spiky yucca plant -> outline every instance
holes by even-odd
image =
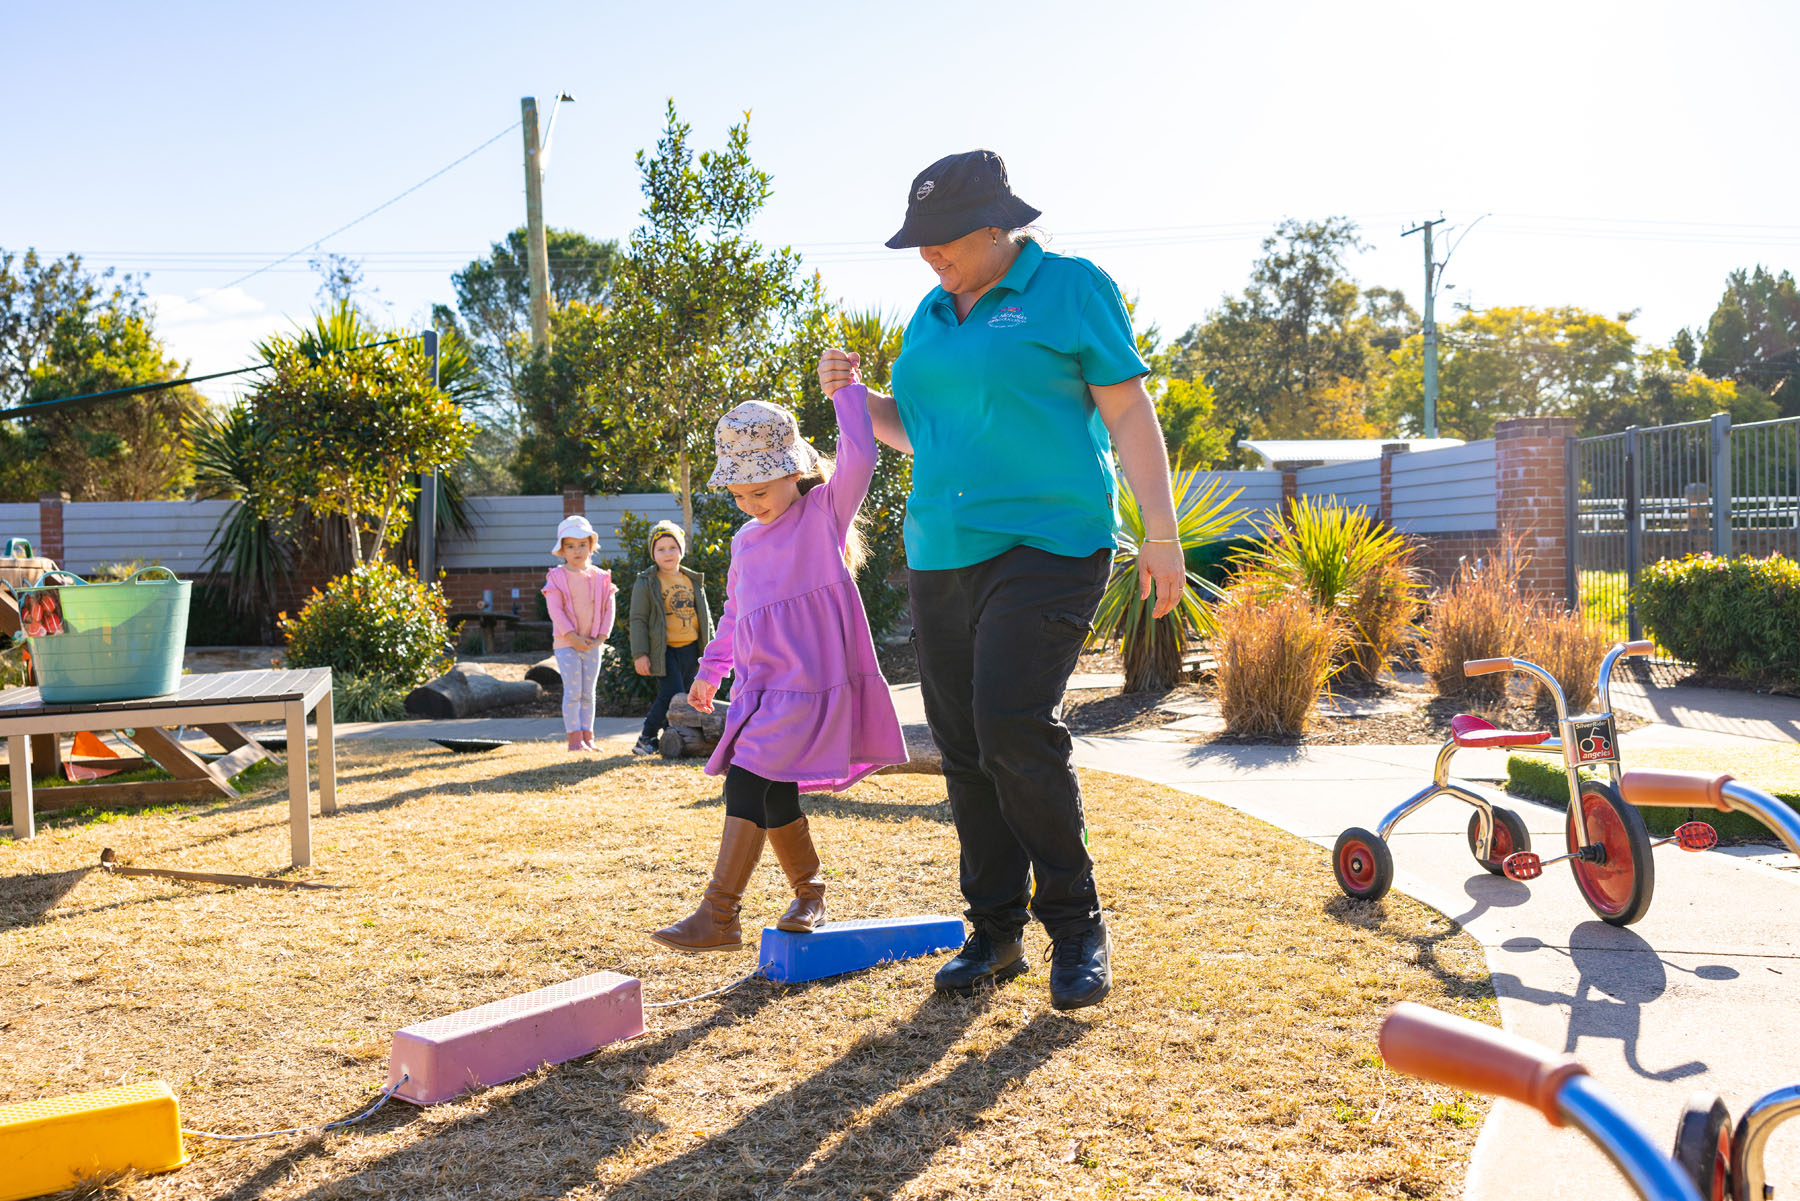
[[[1179,682],[1182,651],[1188,640],[1206,635],[1215,627],[1212,609],[1202,598],[1217,591],[1193,572],[1186,573],[1186,587],[1176,607],[1160,619],[1151,617],[1156,597],[1139,600],[1139,553],[1145,534],[1141,509],[1129,486],[1122,479],[1120,493],[1122,537],[1113,562],[1112,573],[1095,618],[1093,641],[1118,641],[1124,663],[1124,692],[1166,690]],[[1198,469],[1176,470],[1171,481],[1178,521],[1177,532],[1182,551],[1224,537],[1240,514],[1231,507],[1241,489],[1222,495],[1219,480],[1212,480],[1196,492]]]
[[[1423,605],[1423,583],[1414,565],[1416,547],[1408,537],[1370,517],[1363,508],[1347,508],[1306,495],[1293,502],[1284,515],[1273,516],[1261,527],[1258,545],[1235,556],[1238,584],[1269,604],[1287,594],[1299,594],[1342,628],[1346,637],[1340,641],[1337,664],[1355,678],[1373,680],[1388,671],[1391,659],[1414,633],[1414,622]]]

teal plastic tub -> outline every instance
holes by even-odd
[[[118,583],[88,583],[64,571],[46,573],[32,586],[18,590],[21,618],[43,701],[54,705],[155,697],[177,691],[182,673],[191,585],[166,568],[151,566]]]

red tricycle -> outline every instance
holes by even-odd
[[[1389,812],[1374,832],[1358,827],[1346,829],[1335,842],[1333,868],[1342,891],[1356,900],[1381,898],[1392,885],[1393,865],[1388,841],[1396,824],[1435,798],[1446,794],[1473,806],[1466,834],[1470,851],[1484,870],[1519,880],[1535,878],[1546,865],[1568,860],[1584,901],[1604,922],[1623,927],[1640,919],[1649,908],[1654,888],[1653,847],[1676,841],[1685,850],[1703,850],[1716,842],[1710,827],[1692,822],[1673,837],[1653,844],[1641,816],[1621,798],[1616,786],[1621,771],[1615,720],[1610,705],[1610,679],[1619,658],[1650,654],[1654,645],[1646,640],[1613,645],[1601,661],[1596,685],[1601,711],[1570,717],[1562,689],[1549,671],[1524,659],[1498,658],[1466,661],[1463,671],[1471,676],[1518,670],[1539,680],[1554,698],[1557,730],[1507,731],[1475,715],[1461,714],[1451,718],[1452,736],[1438,753],[1432,782]],[[1566,824],[1567,854],[1543,861],[1531,853],[1529,833],[1518,815],[1448,777],[1454,752],[1464,747],[1501,748],[1562,757],[1571,797]],[[1582,768],[1608,767],[1613,783],[1581,776]]]

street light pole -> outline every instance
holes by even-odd
[[[1423,231],[1425,274],[1425,289],[1423,307],[1424,376],[1423,436],[1430,439],[1437,436],[1436,407],[1438,392],[1438,354],[1437,331],[1434,314],[1434,303],[1436,287],[1432,232],[1433,225],[1443,224],[1443,217],[1435,221],[1426,221],[1411,230],[1404,231],[1403,236]]]
[[[524,144],[527,212],[527,244],[531,315],[532,343],[534,351],[547,350],[549,343],[549,287],[546,234],[542,210],[542,184],[541,145],[539,137],[537,107],[534,96],[521,99]]]
[[[436,535],[439,481],[438,472],[432,471],[422,476],[419,503],[419,558],[418,569],[421,582],[428,585],[436,580]],[[436,329],[428,329],[420,335],[424,348],[430,359],[431,386],[435,391],[439,385],[439,337]]]

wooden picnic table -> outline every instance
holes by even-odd
[[[475,609],[448,613],[447,620],[460,629],[461,624],[468,621],[480,621],[482,641],[482,653],[487,656],[496,653],[497,629],[503,631],[506,625],[522,623],[523,615],[495,609]]]
[[[45,704],[37,687],[15,687],[0,691],[0,734],[8,743],[13,835],[21,840],[35,836],[31,764],[33,736],[104,730],[131,730],[131,741],[175,779],[167,781],[72,785],[43,791],[38,800],[46,809],[123,800],[187,800],[237,796],[229,778],[269,753],[235,723],[255,721],[284,721],[286,730],[292,863],[304,867],[311,862],[306,716],[315,712],[320,813],[336,812],[332,680],[329,667],[298,670],[262,670],[184,675],[177,691],[162,697],[76,704]],[[210,735],[227,753],[208,763],[184,747],[168,730],[193,725]],[[130,761],[109,760],[95,762],[118,767]]]

